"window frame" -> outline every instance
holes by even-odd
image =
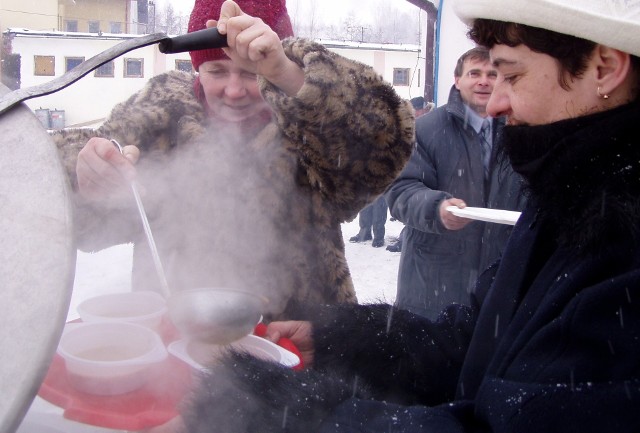
[[[114,78],[115,76],[115,63],[113,59],[97,68],[94,72],[94,77],[99,78]],[[111,66],[111,70],[110,74],[107,74],[103,73],[103,68],[109,65]]]
[[[51,55],[34,55],[34,76],[55,76],[55,56]],[[44,62],[49,63],[50,67],[44,67],[39,69],[39,65],[43,64],[40,62]]]
[[[79,32],[79,25],[78,20],[69,19],[65,19],[64,22],[64,26],[65,32],[73,32],[71,33]],[[69,28],[70,25],[73,25],[75,28],[75,30]]]
[[[191,73],[193,73],[193,65],[191,61],[186,59],[175,59],[175,70],[180,71]],[[186,68],[184,69],[179,66],[180,65],[188,65],[188,71]]]
[[[122,34],[122,23],[114,21],[111,21],[109,24],[109,29],[111,34]]]
[[[410,82],[411,68],[393,68],[393,79],[392,86],[410,86]]]
[[[87,24],[88,26],[88,33],[97,34],[101,33],[100,26],[100,21],[98,20],[89,20]],[[96,26],[98,27],[93,30],[92,31],[92,26]]]
[[[74,56],[70,56],[66,57],[65,55],[65,64],[64,62],[65,68],[65,72],[68,72],[79,65],[80,64],[85,61],[85,57]],[[69,67],[69,61],[78,61],[80,62],[70,68]]]
[[[144,58],[123,58],[123,78],[144,78]],[[129,63],[140,62],[140,70],[139,74],[129,74]]]

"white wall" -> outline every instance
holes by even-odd
[[[393,68],[407,68],[411,70],[412,78],[410,86],[394,86],[397,93],[402,97],[406,99],[424,95],[425,64],[423,52],[418,52],[408,53],[396,51],[387,51],[385,58],[385,70],[383,76],[389,81],[393,79]],[[420,77],[418,80],[418,73]]]
[[[440,0],[440,12],[439,31],[440,37],[438,46],[436,48],[436,55],[438,63],[436,71],[436,103],[439,107],[447,102],[450,89],[454,82],[454,71],[457,60],[463,53],[475,46],[466,36],[467,28],[452,11],[452,0]]]

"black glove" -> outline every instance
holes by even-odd
[[[367,391],[357,384],[357,380],[348,380],[329,372],[322,373],[309,369],[301,371],[294,371],[277,363],[265,361],[247,354],[233,351],[226,355],[203,376],[196,392],[183,411],[183,415],[187,433],[204,433],[293,432],[298,433],[315,431],[331,411],[342,402],[351,397],[367,398]]]

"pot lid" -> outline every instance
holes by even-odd
[[[0,163],[0,274],[3,300],[0,304],[0,390],[0,432],[12,432],[16,430],[34,398],[47,371],[54,354],[67,316],[74,277],[76,250],[72,235],[70,188],[54,144],[38,119],[25,105],[21,104],[0,116],[0,136],[2,140],[2,155]],[[8,89],[0,83],[0,96],[8,93]]]

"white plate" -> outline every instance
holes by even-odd
[[[493,209],[474,207],[466,207],[462,209],[455,206],[449,206],[445,209],[457,216],[477,220],[496,223],[514,225],[517,221],[521,213],[521,212],[512,211],[497,209]]]
[[[259,358],[277,362],[287,367],[293,367],[299,364],[300,360],[297,355],[263,338],[253,335],[247,335],[247,336],[227,346],[220,346],[198,343],[182,339],[172,342],[167,348],[169,353],[186,363],[196,370],[206,370],[205,364],[210,363],[226,349],[232,347],[237,350],[245,351]]]

